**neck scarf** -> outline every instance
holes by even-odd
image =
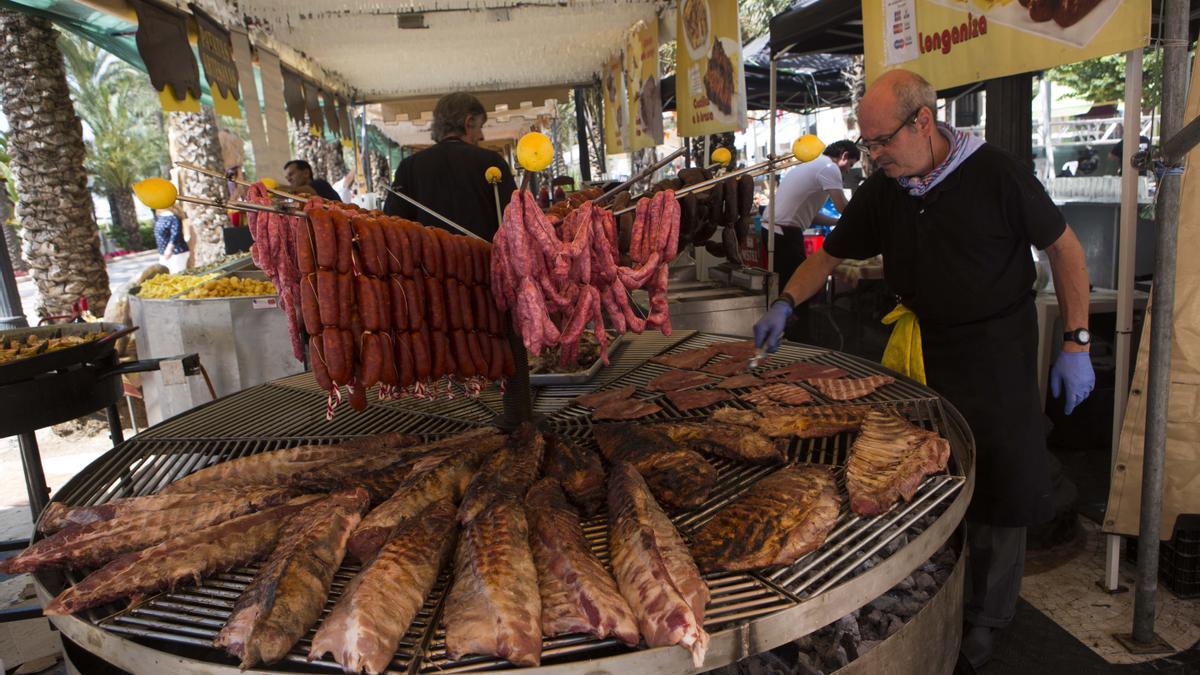
[[[922,177],[908,176],[897,178],[899,183],[911,196],[922,197],[930,190],[956,169],[962,162],[984,144],[984,140],[961,130],[956,129],[944,123],[939,122],[936,127],[946,137],[950,144],[950,150],[945,160],[937,166],[928,174]]]

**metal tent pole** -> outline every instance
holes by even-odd
[[[1137,171],[1131,168],[1130,161],[1138,149],[1142,92],[1142,50],[1136,49],[1126,53],[1125,75],[1124,126],[1122,142],[1121,200],[1118,256],[1115,378],[1110,473],[1115,466],[1128,395],[1131,341],[1139,177]],[[1105,571],[1101,586],[1110,593],[1120,590],[1118,577],[1122,536],[1109,534],[1106,538]]]
[[[6,243],[7,234],[0,231],[0,329],[25,328],[27,325],[14,272]],[[6,189],[6,181],[0,177],[0,228],[3,228],[11,212],[12,205],[8,201]],[[15,229],[10,231],[15,235]]]
[[[1136,645],[1149,645],[1155,642],[1155,617],[1163,489],[1162,491],[1170,379],[1176,268],[1177,227],[1179,216],[1183,153],[1164,156],[1167,169],[1159,182],[1156,215],[1157,234],[1150,342],[1145,443],[1144,450],[1136,584],[1132,638]],[[1188,0],[1165,0],[1163,16],[1163,93],[1161,137],[1168,140],[1182,128],[1187,90]]]
[[[776,200],[775,199],[775,173],[770,171],[767,175],[768,204],[767,209],[768,222],[767,233],[767,262],[766,269],[768,273],[767,298],[768,305],[773,302],[780,292],[780,281],[774,274]],[[776,57],[773,53],[770,60],[769,73],[769,146],[767,156],[769,160],[774,158],[776,154],[777,67]]]

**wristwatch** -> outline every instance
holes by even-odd
[[[1063,336],[1064,342],[1073,342],[1082,345],[1086,345],[1090,344],[1091,338],[1090,332],[1084,328],[1080,328],[1072,331],[1065,332]]]
[[[785,291],[780,293],[780,294],[774,302],[783,302],[787,303],[790,308],[794,310],[797,304],[795,298],[788,292]]]

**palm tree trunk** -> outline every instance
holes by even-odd
[[[344,156],[343,147],[339,141],[322,142],[323,157],[323,161],[326,171],[325,179],[331,183],[339,181],[346,175],[348,171]]]
[[[204,167],[222,167],[222,156],[215,116],[211,108],[203,107],[200,113],[170,113],[169,118],[169,143],[171,160],[187,162]],[[194,265],[201,266],[213,262],[224,255],[223,228],[229,224],[228,214],[222,209],[198,204],[183,203],[183,208],[193,235],[189,245],[194,254]],[[182,171],[183,194],[218,199],[225,197],[226,187],[223,179],[204,175],[193,171]]]
[[[82,128],[71,101],[56,31],[48,20],[11,10],[0,9],[0,99],[11,130],[10,149],[19,198],[17,212],[22,230],[25,257],[39,293],[38,311],[53,314],[70,313],[71,304],[86,296],[93,312],[101,315],[109,297],[109,282],[83,164],[86,152],[82,136]]]
[[[293,124],[291,128],[293,143],[296,149],[295,157],[306,161],[312,166],[314,178],[323,178],[327,180],[328,170],[326,154],[323,148],[323,140],[311,134],[306,126]]]
[[[119,228],[124,234],[124,243],[127,248],[134,251],[142,250],[145,245],[141,238],[136,208],[130,187],[109,192],[106,196],[109,203],[114,223],[114,232]]]

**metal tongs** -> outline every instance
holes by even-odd
[[[756,349],[755,355],[748,361],[748,370],[751,370],[759,366],[763,360],[767,357],[767,349],[765,344]]]

